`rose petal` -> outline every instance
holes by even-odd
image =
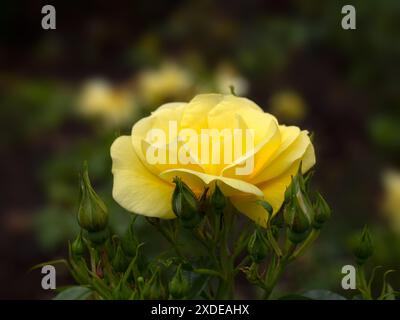
[[[121,136],[115,140],[111,147],[111,155],[113,162],[112,172],[114,176],[113,193],[114,199],[123,207],[129,211],[139,214],[151,217],[156,217],[168,219],[175,217],[171,208],[171,199],[174,188],[173,184],[169,184],[147,170],[135,153],[131,143],[131,137],[127,136]]]
[[[258,186],[263,193],[263,199],[269,203],[273,207],[273,216],[278,212],[282,205],[284,200],[284,195],[286,188],[290,185],[292,176],[296,174],[300,162],[297,161],[283,174],[273,179]],[[268,215],[265,209],[256,202],[261,198],[250,196],[239,195],[231,197],[232,204],[241,212],[254,221],[265,227],[267,221]]]
[[[275,157],[270,163],[266,163],[265,168],[257,175],[251,180],[254,184],[258,184],[262,182],[270,180],[282,174],[289,169],[292,164],[304,157],[308,148],[311,144],[307,131],[301,131],[298,135],[285,149],[282,143],[279,152],[278,150],[279,155]],[[307,158],[303,166],[303,170],[306,169],[308,170],[315,162],[315,156],[312,160],[310,152]],[[294,137],[286,138],[290,140]]]
[[[216,176],[189,170],[185,169],[174,169],[172,170],[168,170],[161,173],[160,177],[169,182],[173,181],[173,178],[177,176],[181,178],[191,188],[198,193],[201,193],[205,187],[209,187],[218,181],[221,189],[225,196],[229,196],[237,194],[252,194],[261,198],[263,195],[262,191],[254,185],[248,183],[240,180],[228,178],[220,176]]]

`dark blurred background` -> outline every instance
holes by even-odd
[[[43,299],[54,295],[40,288],[40,271],[27,272],[34,264],[66,256],[67,240],[73,239],[78,230],[75,218],[78,199],[77,176],[84,159],[88,160],[91,177],[97,190],[104,198],[112,213],[112,224],[117,233],[123,230],[130,216],[111,199],[112,180],[109,146],[118,134],[128,134],[133,123],[167,101],[186,101],[199,92],[228,92],[232,84],[237,94],[248,97],[279,118],[281,123],[298,125],[313,132],[317,155],[315,185],[327,198],[333,209],[333,216],[312,251],[290,268],[278,289],[284,292],[323,288],[349,295],[340,288],[342,265],[353,263],[351,246],[366,223],[371,227],[376,248],[374,264],[396,269],[400,267],[400,4],[398,0],[329,1],[208,1],[80,1],[75,3],[63,1],[5,1],[0,3],[0,126],[1,130],[0,235],[0,299]],[[56,9],[56,30],[42,30],[41,7],[51,3]],[[356,30],[343,30],[341,7],[351,3],[356,9]],[[57,277],[59,287],[72,282],[61,267]],[[400,271],[390,276],[394,288],[400,288]],[[139,229],[146,230],[145,222],[139,219]]]

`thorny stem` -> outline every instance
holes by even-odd
[[[285,254],[282,258],[277,257],[277,258],[274,257],[269,267],[270,268],[267,273],[267,276],[265,280],[264,291],[262,298],[263,300],[269,299],[276,284],[278,280],[284,271],[286,267],[293,259],[293,255],[296,249],[296,245],[292,243],[288,243],[288,248]]]

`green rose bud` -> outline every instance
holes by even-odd
[[[302,212],[306,217],[309,223],[311,222],[315,214],[314,209],[309,198],[308,193],[307,191],[304,191],[300,189],[296,194],[294,200],[293,200],[296,204],[296,205]]]
[[[181,220],[183,226],[187,228],[193,228],[201,222],[201,217],[199,207],[199,202],[196,197],[192,190],[179,178],[175,177],[173,181],[176,185],[172,198],[172,207],[173,211],[177,217]]]
[[[121,244],[124,252],[127,256],[132,257],[136,255],[136,251],[138,244],[139,246],[139,241],[134,230],[134,219],[129,226],[128,229],[122,238]]]
[[[224,195],[218,186],[218,184],[216,184],[215,187],[215,189],[211,197],[210,201],[213,208],[215,209],[216,213],[222,213],[226,205],[226,199]]]
[[[316,229],[320,229],[325,222],[330,218],[331,214],[331,210],[329,206],[322,196],[322,195],[318,193],[314,212],[315,212],[313,222],[313,227]]]
[[[129,285],[129,284],[123,281],[120,281],[113,291],[113,295],[116,300],[128,300],[133,294],[133,297],[135,297],[135,293]]]
[[[288,238],[292,243],[297,244],[305,240],[309,233],[311,228],[311,224],[313,221],[315,214],[314,209],[309,198],[309,183],[310,175],[305,178],[304,177],[301,172],[302,165],[300,164],[297,174],[293,177],[290,186],[286,189],[285,196],[285,205],[283,211],[283,218],[288,228]]]
[[[116,241],[118,241],[118,236],[114,234],[110,240],[111,241],[106,241],[104,244],[104,246],[103,251],[104,249],[106,253],[107,252],[108,259],[112,261],[116,253],[117,247],[115,244],[116,244]]]
[[[372,241],[370,233],[367,227],[368,226],[365,226],[362,233],[360,240],[358,244],[354,249],[353,252],[356,258],[356,260],[359,265],[363,265],[372,255],[374,250]]]
[[[110,236],[110,234],[109,229],[105,229],[100,231],[94,232],[87,232],[85,236],[88,240],[90,240],[93,244],[98,245],[104,244],[106,241]]]
[[[90,181],[88,173],[87,163],[85,161],[83,172],[81,176],[80,183],[80,204],[78,214],[78,222],[81,227],[91,233],[91,232],[96,233],[102,231],[107,228],[108,222],[108,214],[107,209],[104,203],[96,193],[92,187]]]
[[[116,252],[112,261],[112,266],[115,271],[119,272],[123,272],[127,269],[129,262],[122,249],[121,245],[118,245]]]
[[[290,185],[286,188],[284,195],[284,201],[285,203],[289,203],[293,198],[295,194],[295,177],[292,176]]]
[[[297,244],[303,241],[307,236],[310,230],[311,224],[309,218],[300,207],[296,197],[292,202],[287,205],[284,210],[284,218],[285,222],[288,227],[288,235],[289,239],[292,243]]]
[[[84,255],[86,247],[82,237],[82,232],[80,232],[76,239],[72,242],[71,246],[71,250],[72,254],[76,257],[81,257]]]
[[[262,261],[267,255],[269,250],[268,244],[266,239],[262,233],[259,229],[256,229],[250,238],[248,244],[247,249],[250,256],[254,262],[258,263]]]
[[[176,272],[174,276],[171,280],[168,287],[169,288],[169,292],[172,298],[177,299],[181,299],[186,297],[190,289],[190,282],[188,278],[183,274],[182,270],[181,265],[179,265]]]
[[[160,270],[156,270],[153,274],[148,283],[145,284],[142,293],[144,299],[153,300],[166,298],[166,291],[162,283],[161,278]]]
[[[137,255],[136,260],[136,265],[139,271],[144,271],[147,267],[147,257],[143,254],[141,250],[137,250],[140,243],[138,238],[134,229],[135,217],[131,223],[121,240],[121,246],[124,253],[127,257],[132,258]]]
[[[295,176],[292,176],[291,180],[291,184],[286,188],[284,196],[285,202],[285,203],[289,203],[296,195],[299,191],[305,191],[306,189],[306,183],[301,171],[302,164],[300,163],[298,170],[298,171]]]

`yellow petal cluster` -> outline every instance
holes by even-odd
[[[87,82],[83,87],[79,98],[78,105],[79,109],[77,110],[83,115],[90,117],[99,118],[111,126],[114,126],[125,123],[133,118],[137,111],[135,99],[131,91],[126,88],[115,88],[107,81],[100,79],[94,79]]]
[[[195,96],[189,103],[169,103],[161,106],[148,117],[142,119],[134,125],[130,136],[122,136],[116,139],[111,147],[112,169],[114,178],[113,197],[123,207],[132,212],[150,217],[175,218],[171,206],[171,199],[174,188],[173,178],[178,176],[198,195],[207,187],[214,188],[216,181],[222,191],[236,208],[251,219],[264,226],[266,222],[266,212],[257,202],[261,199],[268,201],[276,213],[283,203],[285,189],[290,184],[291,178],[297,171],[301,162],[304,173],[315,164],[315,153],[307,131],[303,131],[294,126],[280,125],[275,117],[265,112],[251,100],[229,94],[202,94]],[[178,135],[186,129],[195,130],[200,136],[203,129],[230,130],[235,133],[235,129],[250,129],[253,134],[253,143],[251,147],[244,145],[241,154],[232,156],[230,162],[211,163],[203,160],[197,147],[188,144],[188,153],[194,159],[188,163],[149,163],[147,156],[150,147],[169,150],[173,147],[172,142],[185,140]],[[166,145],[155,145],[149,140],[148,133],[155,128],[168,132],[168,125],[172,122],[177,123],[178,136],[167,136]],[[238,169],[251,156],[254,164],[251,172],[244,174],[238,174]],[[232,151],[225,148],[224,141],[220,140],[220,159],[224,159],[225,154]],[[211,156],[216,153],[209,150]]]

